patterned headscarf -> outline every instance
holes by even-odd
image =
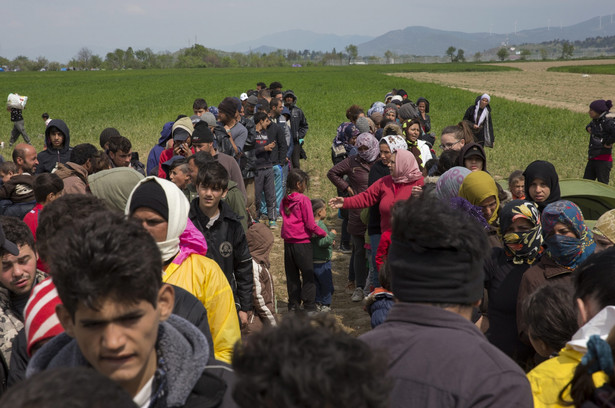
[[[611,241],[611,242],[615,242],[615,208],[601,215],[597,222],[592,230],[593,234],[603,237]]]
[[[541,219],[543,226],[543,233],[549,256],[560,265],[573,270],[589,256],[594,252],[595,246],[592,232],[587,228],[581,211],[577,205],[570,201],[564,200],[560,200],[546,206],[542,213]],[[569,227],[575,234],[575,238],[554,234],[554,228],[557,223],[562,223]]]
[[[415,157],[409,150],[398,150],[396,153],[394,170],[391,175],[394,182],[400,184],[405,184],[413,182],[423,177]]]
[[[436,194],[438,198],[445,201],[450,199],[450,198],[458,196],[460,188],[466,176],[468,176],[471,172],[470,170],[464,167],[457,166],[448,170],[440,176],[436,184]]]
[[[389,136],[384,136],[381,138],[381,142],[385,141],[389,148],[392,154],[399,150],[407,150],[407,144],[405,140],[402,136],[396,135],[387,135]]]
[[[500,204],[497,187],[494,180],[491,175],[483,171],[476,171],[466,176],[459,190],[459,196],[467,200],[474,205],[478,205],[489,197],[494,196],[496,200],[496,208],[488,222],[489,224],[493,225],[497,221]]]
[[[344,122],[339,126],[337,130],[337,134],[332,144],[335,146],[343,145],[346,149],[347,152],[349,152],[355,147],[349,144],[349,140],[354,136],[358,136],[360,133],[354,124],[350,122]]]
[[[373,162],[378,158],[379,154],[379,145],[378,141],[372,134],[368,133],[361,133],[357,138],[355,145],[356,149],[357,147],[359,157],[365,161],[369,163]],[[368,147],[368,150],[362,151],[359,149],[364,146]]]
[[[532,265],[538,258],[544,249],[542,247],[543,243],[542,229],[539,211],[534,203],[523,200],[513,200],[504,205],[500,214],[500,225],[501,237],[506,254],[516,264],[526,263]],[[534,227],[527,232],[514,232],[506,233],[506,231],[517,219],[527,219]]]

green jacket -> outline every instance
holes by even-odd
[[[332,257],[332,248],[335,235],[327,229],[327,228],[323,220],[318,220],[317,223],[318,226],[328,234],[324,237],[317,237],[311,238],[312,245],[313,251],[313,262],[323,262],[330,261]]]
[[[225,200],[226,202],[231,208],[241,219],[241,224],[245,233],[247,232],[248,224],[248,216],[246,208],[246,203],[245,198],[243,194],[239,189],[236,182],[229,180],[228,185],[228,191]]]

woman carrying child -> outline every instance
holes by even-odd
[[[308,174],[299,169],[294,169],[289,172],[287,183],[287,194],[282,200],[280,210],[283,220],[281,231],[281,236],[284,241],[284,262],[289,300],[288,305],[289,311],[299,311],[302,304],[305,311],[312,312],[316,311],[315,299],[316,295],[316,289],[312,259],[313,253],[311,238],[313,234],[323,238],[328,235],[315,223],[310,199],[302,193],[307,191],[309,180]]]

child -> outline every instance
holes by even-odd
[[[227,278],[233,291],[241,325],[245,326],[248,322],[248,312],[252,310],[253,273],[252,262],[245,234],[239,218],[223,199],[228,191],[229,175],[225,168],[218,162],[211,162],[199,168],[195,183],[198,195],[191,203],[190,207],[189,218],[205,237],[208,246],[207,257],[216,261]]]
[[[2,162],[0,165],[0,178],[2,179],[2,183],[7,183],[13,175],[17,174],[18,170],[17,167],[14,162]]]
[[[45,124],[46,128],[47,127],[49,123],[52,119],[50,119],[49,114],[46,112],[42,114],[42,119],[44,120]]]
[[[525,179],[521,170],[515,170],[509,175],[508,180],[509,190],[512,194],[512,200],[519,199],[525,199]]]
[[[315,302],[316,292],[312,259],[312,244],[310,239],[313,234],[323,238],[328,235],[315,222],[309,198],[303,194],[308,189],[309,175],[300,169],[294,169],[289,172],[287,183],[287,193],[282,201],[280,210],[283,220],[283,225],[281,229],[281,236],[284,241],[284,262],[289,300],[288,305],[289,311],[298,311],[303,301],[303,309],[309,312],[316,312]]]
[[[311,201],[314,218],[317,224],[328,235],[323,238],[312,237],[311,240],[313,251],[313,264],[316,287],[316,296],[315,298],[317,311],[328,312],[331,310],[331,302],[334,289],[332,278],[331,264],[332,248],[334,244],[335,230],[328,231],[328,230],[323,220],[327,214],[325,201],[321,199],[312,199]]]
[[[169,166],[169,175],[170,181],[174,183],[184,194],[189,201],[191,201],[198,196],[195,187],[190,183],[191,171],[187,159],[181,158],[172,162]]]
[[[393,306],[395,302],[393,293],[391,291],[390,271],[389,271],[386,260],[378,272],[378,278],[381,285],[366,297],[366,301],[365,310],[371,315],[371,327],[374,328],[384,322],[390,310]]]

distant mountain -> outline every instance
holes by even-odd
[[[342,36],[331,34],[322,34],[304,30],[296,29],[277,33],[226,47],[223,47],[225,51],[244,52],[254,51],[262,53],[262,49],[271,50],[280,49],[303,50],[307,49],[311,51],[331,51],[334,47],[338,51],[343,51],[345,47],[351,44],[355,44],[363,43],[372,39],[374,37],[359,35],[348,35]]]
[[[591,37],[615,35],[615,21],[610,16],[596,17],[575,25],[564,27],[546,27],[528,30],[523,30],[516,33],[502,34],[476,33],[467,33],[439,30],[418,26],[413,26],[400,30],[390,31],[378,37],[358,45],[359,56],[383,56],[387,50],[399,55],[443,56],[450,45],[465,50],[466,56],[502,45],[519,45],[523,43],[539,43],[558,39],[571,41],[582,40]]]

